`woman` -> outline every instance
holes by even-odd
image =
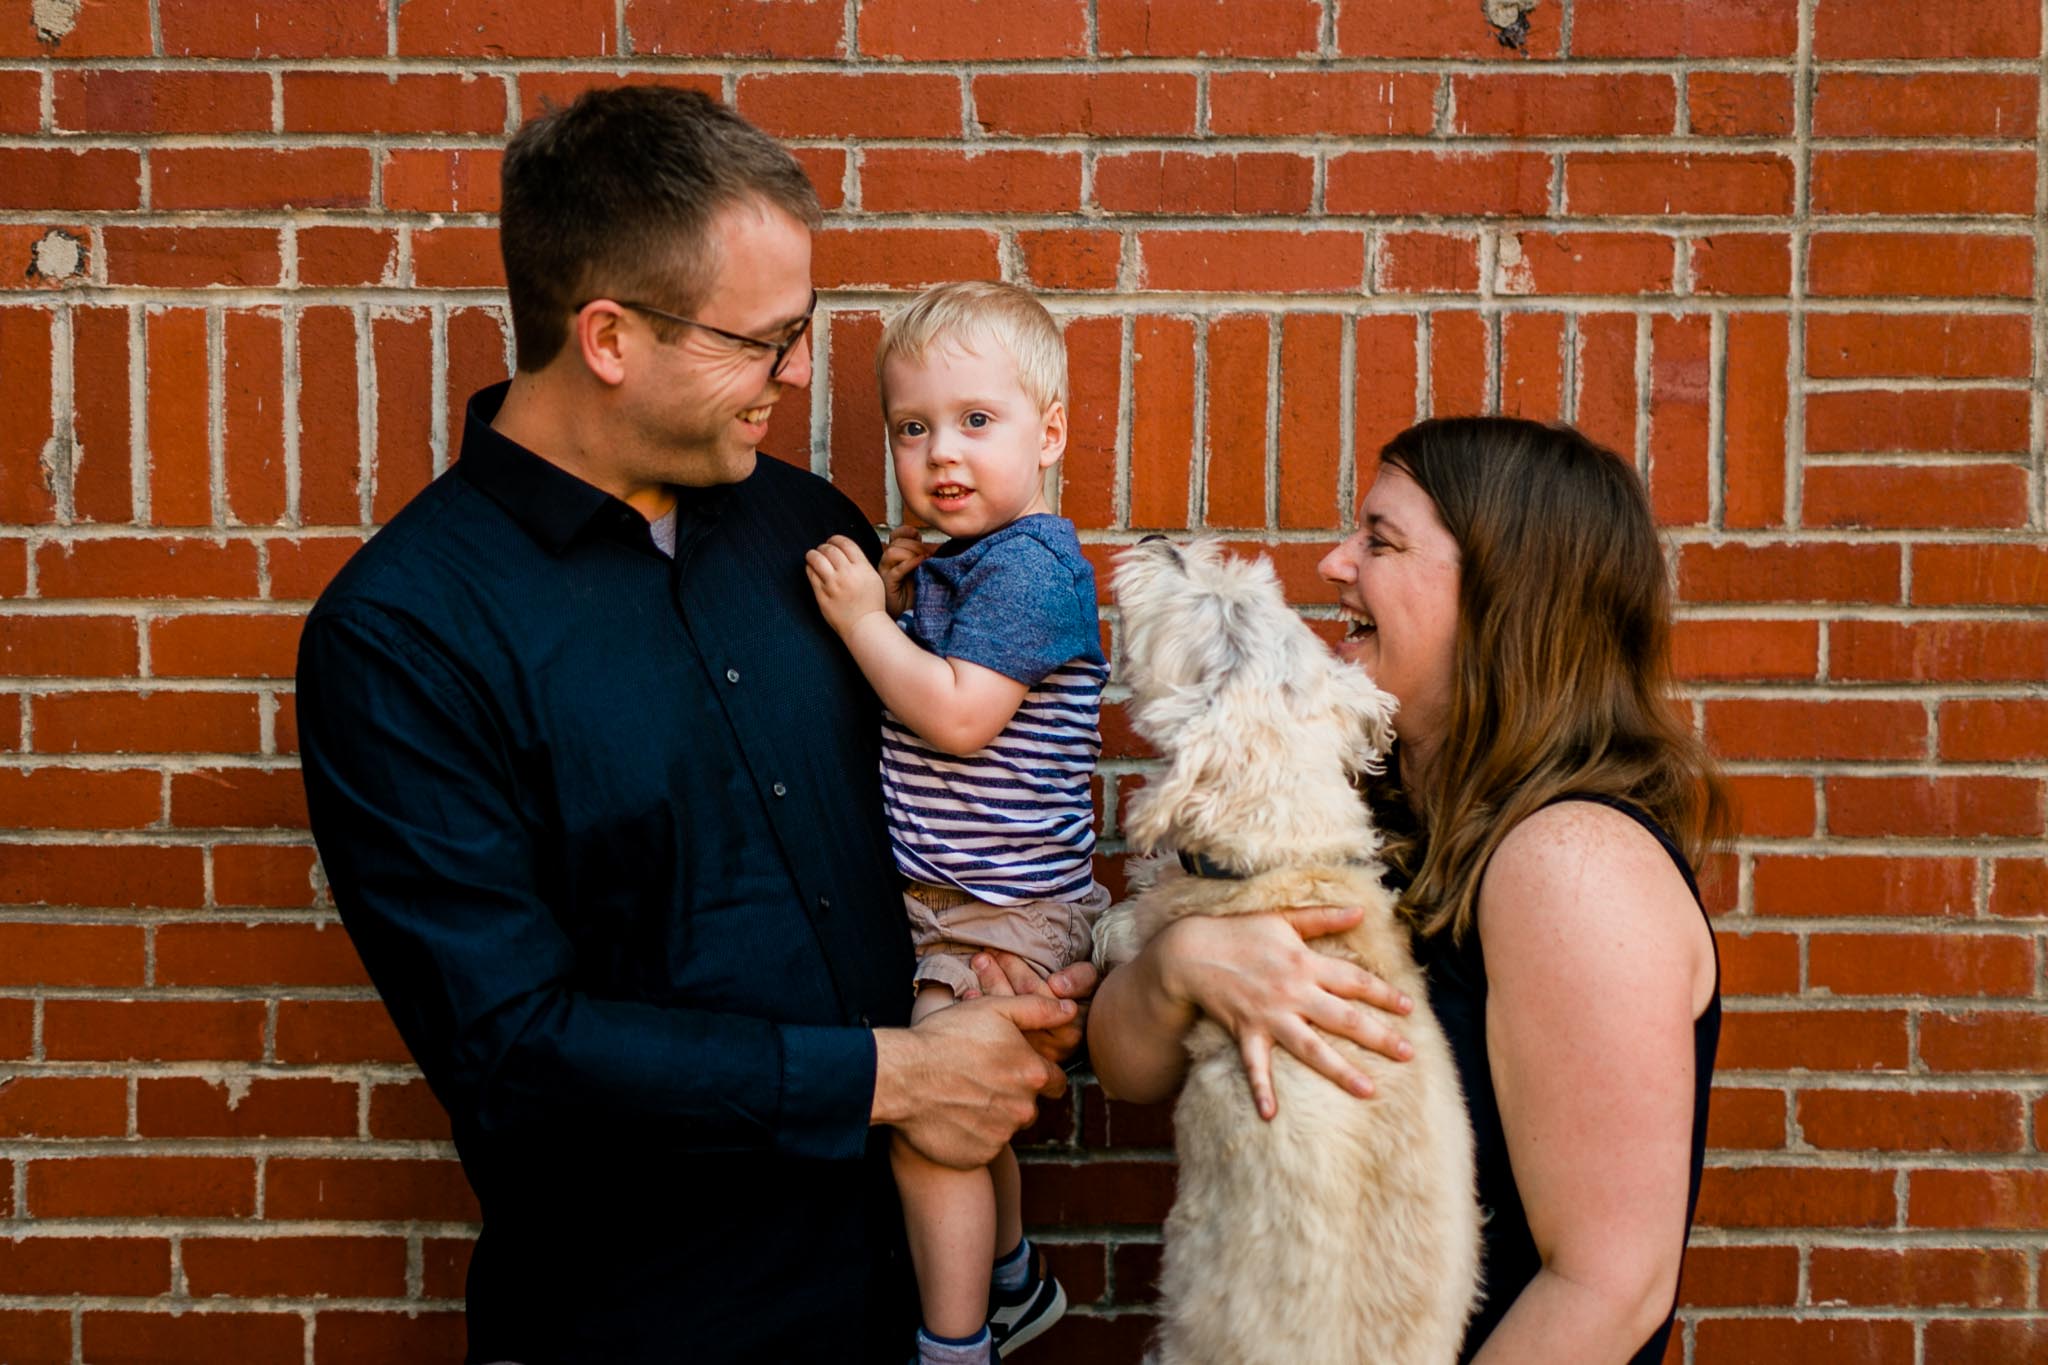
[[[1630,467],[1575,432],[1508,418],[1427,421],[1392,440],[1360,509],[1360,531],[1321,561],[1351,628],[1338,649],[1400,700],[1394,757],[1375,802],[1431,984],[1431,1002],[1453,1043],[1476,1132],[1488,1293],[1467,1334],[1464,1358],[1487,1363],[1659,1361],[1671,1330],[1679,1269],[1697,1192],[1719,1008],[1717,954],[1689,870],[1723,822],[1721,791],[1701,748],[1666,698],[1669,607],[1662,556],[1645,496]],[[1099,987],[1088,1034],[1095,1071],[1109,1095],[1142,1102],[1171,1096],[1186,1065],[1180,1040],[1199,1010],[1238,1037],[1256,1104],[1273,1113],[1269,1061],[1276,1043],[1355,1091],[1370,1088],[1318,1035],[1327,1030],[1397,1058],[1405,1049],[1384,1011],[1406,1007],[1378,980],[1304,948],[1302,940],[1351,923],[1357,911],[1325,910],[1248,920],[1180,920]]]

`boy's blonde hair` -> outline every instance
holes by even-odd
[[[988,344],[998,345],[1015,361],[1022,391],[1044,410],[1067,399],[1066,353],[1059,328],[1045,308],[1029,292],[1004,283],[973,281],[940,285],[926,291],[886,324],[875,357],[878,384],[887,361],[894,355],[921,362],[936,344],[950,342],[982,354]]]

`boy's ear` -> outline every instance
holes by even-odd
[[[1067,439],[1067,420],[1063,404],[1056,400],[1047,409],[1044,416],[1044,431],[1039,463],[1041,469],[1048,468],[1062,457]]]

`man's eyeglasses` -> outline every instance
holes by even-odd
[[[770,340],[734,333],[639,302],[624,299],[614,300],[619,306],[662,319],[670,323],[707,332],[736,343],[772,353],[773,360],[767,376],[772,379],[778,377],[785,367],[790,355],[808,333],[817,303],[817,294],[814,288],[805,314],[790,327],[782,340]]]

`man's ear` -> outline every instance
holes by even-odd
[[[624,334],[619,325],[624,311],[610,299],[599,299],[588,304],[571,319],[570,344],[575,347],[587,369],[603,384],[614,388],[625,379]]]
[[[1056,400],[1046,410],[1044,417],[1044,427],[1039,463],[1041,469],[1048,468],[1061,458],[1067,441],[1067,420],[1063,404]]]

